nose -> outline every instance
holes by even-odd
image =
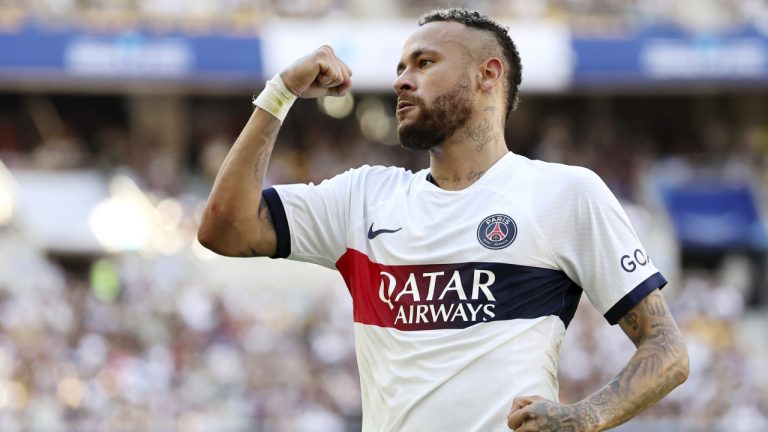
[[[412,77],[407,68],[403,72],[399,74],[393,83],[393,88],[396,94],[400,95],[404,91],[411,91],[415,90],[416,86],[414,81]]]

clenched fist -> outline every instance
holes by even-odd
[[[330,46],[324,45],[315,51],[299,59],[280,74],[285,86],[296,95],[303,98],[314,98],[322,96],[343,96],[350,89],[352,71],[344,62],[337,57]]]

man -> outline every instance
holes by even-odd
[[[350,88],[352,72],[327,45],[299,60],[272,79],[254,104],[258,105],[221,168],[205,210],[198,235],[202,245],[227,256],[272,256],[311,262],[340,270],[353,297],[356,347],[361,379],[364,431],[585,431],[602,430],[621,424],[668,393],[688,377],[688,358],[681,336],[658,289],[667,283],[647,256],[616,199],[598,177],[587,169],[529,160],[508,151],[503,134],[505,121],[516,100],[522,73],[518,53],[506,30],[475,12],[454,9],[429,12],[405,44],[393,88],[397,94],[398,134],[403,147],[430,151],[430,168],[414,173],[397,168],[361,166],[316,185],[281,185],[259,192],[275,138],[294,98],[344,94]],[[618,323],[638,349],[628,363],[606,386],[579,402],[569,405],[558,404],[557,357],[563,334],[576,309],[582,290],[612,324]]]

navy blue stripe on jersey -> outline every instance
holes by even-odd
[[[627,294],[612,307],[609,311],[605,313],[605,317],[611,325],[617,324],[620,319],[626,315],[629,311],[649,294],[656,289],[661,289],[667,284],[667,280],[658,272],[649,277]]]
[[[472,263],[473,268],[491,270],[495,272],[500,284],[495,311],[498,319],[536,318],[551,315],[557,315],[567,327],[574,316],[582,293],[582,288],[568,278],[564,271],[510,264],[488,263]]]
[[[289,227],[285,210],[279,195],[275,189],[270,187],[262,191],[262,197],[266,202],[275,230],[277,237],[277,243],[276,254],[271,258],[285,258],[289,256],[291,252],[291,243]]]

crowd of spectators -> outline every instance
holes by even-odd
[[[698,30],[720,30],[746,25],[754,25],[761,28],[768,26],[768,5],[760,0],[695,0],[671,2],[667,1],[595,0],[518,0],[493,1],[489,0],[423,0],[374,3],[364,0],[138,0],[2,0],[0,4],[0,25],[11,28],[27,22],[56,27],[74,25],[93,30],[121,30],[142,27],[158,30],[189,32],[193,33],[222,31],[253,32],[264,22],[276,18],[314,19],[327,17],[342,18],[382,18],[413,17],[437,7],[460,6],[477,9],[501,19],[541,19],[565,22],[577,29],[588,31],[615,30],[619,28],[663,24],[674,24]]]
[[[353,344],[351,302],[341,280],[316,267],[288,267],[276,272],[266,259],[240,260],[208,257],[194,253],[192,246],[174,255],[146,256],[136,253],[112,255],[81,265],[45,256],[9,225],[0,234],[0,429],[4,431],[223,431],[350,432],[359,430],[360,396]],[[755,342],[765,336],[766,318],[746,313],[739,277],[728,276],[728,268],[740,267],[738,261],[718,273],[689,272],[668,299],[684,334],[692,362],[690,381],[628,426],[629,430],[758,432],[768,427],[768,371],[764,368],[765,346]],[[561,399],[565,402],[577,401],[608,381],[632,353],[632,346],[616,327],[612,327],[584,300],[561,348]],[[304,272],[305,286],[279,286],[281,272]],[[210,275],[218,270],[230,277]]]
[[[63,107],[55,132],[40,133],[40,114],[22,114],[38,106],[0,97],[0,159],[13,171],[35,168],[55,171],[99,167],[107,178],[119,170],[129,173],[157,204],[163,199],[190,195],[181,204],[183,247],[171,253],[139,251],[78,256],[50,252],[27,237],[19,220],[0,227],[0,431],[136,430],[353,432],[359,429],[360,399],[352,330],[351,300],[338,275],[312,266],[257,259],[214,258],[193,241],[197,215],[213,176],[250,110],[239,100],[198,98],[189,109],[191,130],[180,161],[161,163],[167,156],[131,132],[119,109],[119,98],[66,105],[66,98],[52,98],[52,109]],[[597,171],[629,208],[645,208],[643,191],[654,163],[675,157],[692,165],[734,165],[733,171],[760,176],[768,172],[768,125],[747,96],[708,99],[571,97],[527,99],[512,117],[507,136],[513,151],[551,161],[585,165]],[[752,281],[743,257],[731,254],[716,267],[667,269],[658,251],[653,259],[673,282],[664,290],[688,343],[692,364],[690,380],[625,430],[667,430],[756,432],[768,428],[767,314],[746,304]],[[380,141],[364,137],[354,115],[344,119],[325,118],[312,101],[301,101],[285,124],[268,172],[268,183],[319,181],[360,163],[404,165],[414,169],[426,166],[425,156],[399,149],[385,133]],[[561,398],[565,402],[577,401],[607,382],[632,353],[632,345],[617,327],[610,327],[585,300],[566,334],[561,353]]]
[[[317,293],[317,286],[280,289],[264,281],[264,262],[219,263],[214,258],[204,262],[188,248],[175,255],[148,257],[130,253],[105,257],[83,265],[52,260],[34,247],[13,226],[3,227],[0,241],[0,431],[88,431],[309,431],[326,432],[354,430],[359,421],[360,397],[353,352],[351,323],[346,320],[348,302],[338,301],[344,291]],[[243,280],[210,277],[216,266],[237,267]]]

